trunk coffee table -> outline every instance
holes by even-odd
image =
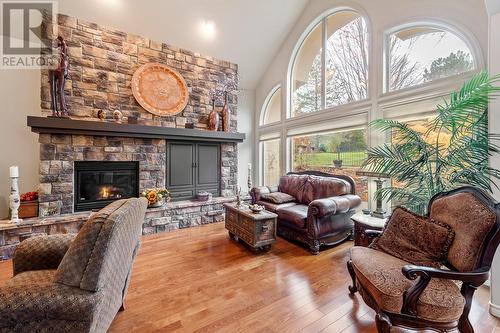
[[[244,205],[238,206],[235,204],[224,204],[226,216],[225,219],[225,226],[228,231],[231,238],[237,241],[241,240],[248,245],[249,245],[254,252],[260,249],[267,251],[271,250],[271,246],[276,240],[276,223],[277,215],[271,212],[264,210],[259,213],[253,213],[248,206]]]

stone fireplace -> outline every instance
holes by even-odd
[[[74,161],[74,211],[85,211],[102,208],[116,200],[139,196],[139,162],[94,161]]]

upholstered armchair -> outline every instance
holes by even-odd
[[[468,317],[474,292],[479,287],[488,279],[492,260],[500,241],[500,205],[487,193],[471,187],[465,187],[436,195],[429,203],[429,214],[427,218],[409,215],[403,211],[398,211],[399,217],[395,217],[396,209],[386,226],[383,234],[374,240],[370,247],[353,247],[347,265],[354,284],[348,288],[351,293],[359,292],[366,303],[376,311],[376,323],[378,331],[384,333],[389,332],[392,326],[399,326],[416,329],[430,329],[443,332],[458,328],[460,332],[474,332]],[[402,237],[390,234],[394,219],[407,230],[408,234],[413,233],[417,230],[416,221],[420,220],[420,225],[427,230],[437,230],[430,233],[428,237],[416,235],[416,242],[406,244],[411,250],[400,251],[395,244],[399,244]],[[422,253],[447,248],[433,260],[427,261],[422,258]],[[441,233],[445,236],[443,245],[434,246]],[[419,247],[420,243],[426,250],[419,252]],[[382,242],[383,247],[379,244],[385,237],[388,242]]]
[[[0,287],[0,332],[73,332],[106,332],[119,309],[123,309],[123,303],[128,285],[133,262],[138,249],[147,202],[144,198],[133,199],[115,201],[92,216],[86,221],[77,235],[54,235],[29,238],[21,243],[16,250],[13,260],[14,277],[6,284]]]

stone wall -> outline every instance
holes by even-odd
[[[43,134],[39,135],[40,148],[40,192],[39,199],[41,207],[53,205],[61,202],[61,213],[72,213],[74,200],[74,161],[139,161],[139,190],[142,191],[147,188],[165,187],[166,153],[166,141],[161,139],[148,139],[113,137],[76,135]],[[225,197],[233,196],[237,181],[237,161],[236,144],[221,144],[221,194]]]
[[[145,125],[184,128],[187,121],[200,130],[206,130],[208,114],[211,110],[210,92],[230,81],[237,82],[237,65],[158,42],[72,17],[60,15],[56,24],[44,20],[46,38],[54,39],[59,34],[65,39],[69,49],[70,63],[69,76],[65,90],[69,114],[74,119],[97,121],[97,111],[102,110],[106,112],[106,121],[112,121],[112,111],[119,110],[127,117],[137,117],[139,124]],[[58,135],[42,134],[40,138],[40,201],[42,207],[62,202],[62,213],[71,213],[73,209],[73,161],[139,161],[140,181],[140,191],[150,187],[165,187],[166,143],[162,140],[70,135]],[[157,62],[165,64],[177,70],[186,80],[190,95],[188,104],[184,110],[176,116],[166,117],[154,116],[142,108],[134,99],[131,88],[132,76],[139,66],[149,62]],[[221,188],[223,196],[233,196],[237,185],[237,144],[222,144],[221,155]],[[51,115],[49,87],[47,72],[43,70],[41,84],[41,106],[43,115]],[[231,131],[237,132],[237,96],[235,91],[229,91],[228,98],[231,111]]]
[[[146,211],[145,219],[143,225],[143,235],[166,232],[213,223],[224,221],[224,210],[223,203],[235,202],[235,198],[215,198],[205,202],[192,201],[190,202],[172,202],[158,208],[151,208]],[[72,233],[77,233],[84,222],[88,219],[91,214],[89,211],[75,214],[68,214],[54,217],[44,218],[34,218],[24,219],[21,225],[4,226],[0,227],[0,260],[11,258],[17,246],[23,239],[37,235],[44,235]]]
[[[59,15],[57,23],[53,24],[45,19],[44,24],[45,37],[53,40],[59,35],[63,37],[68,45],[70,61],[69,76],[66,86],[66,95],[69,112],[72,118],[95,120],[98,109],[107,111],[107,118],[111,121],[112,111],[119,110],[126,116],[137,117],[140,124],[173,127],[184,127],[186,122],[193,123],[195,128],[206,129],[208,121],[208,114],[211,110],[210,92],[230,81],[237,82],[237,65],[205,56],[167,44],[100,25],[64,15]],[[169,66],[181,74],[187,83],[190,96],[188,104],[182,113],[171,117],[161,117],[155,116],[146,111],[137,103],[132,94],[131,82],[134,72],[142,65],[151,62],[158,62]],[[43,70],[41,80],[41,102],[42,114],[50,115],[50,96],[47,72]],[[231,121],[231,131],[237,131],[237,91],[230,91],[228,95],[229,104],[232,112]],[[218,100],[218,104],[223,102]]]

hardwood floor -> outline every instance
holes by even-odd
[[[126,302],[126,310],[117,314],[109,332],[315,332],[376,332],[374,321],[374,312],[366,306],[359,296],[350,297],[347,289],[350,279],[345,265],[352,242],[348,242],[313,256],[303,248],[280,238],[268,254],[255,255],[243,246],[229,239],[223,224],[219,223],[175,232],[144,237],[142,247],[136,260]],[[491,332],[500,326],[500,322],[488,314],[489,289],[482,287],[475,295],[471,318],[477,333]],[[10,278],[12,270],[10,261],[0,263],[0,282]]]

